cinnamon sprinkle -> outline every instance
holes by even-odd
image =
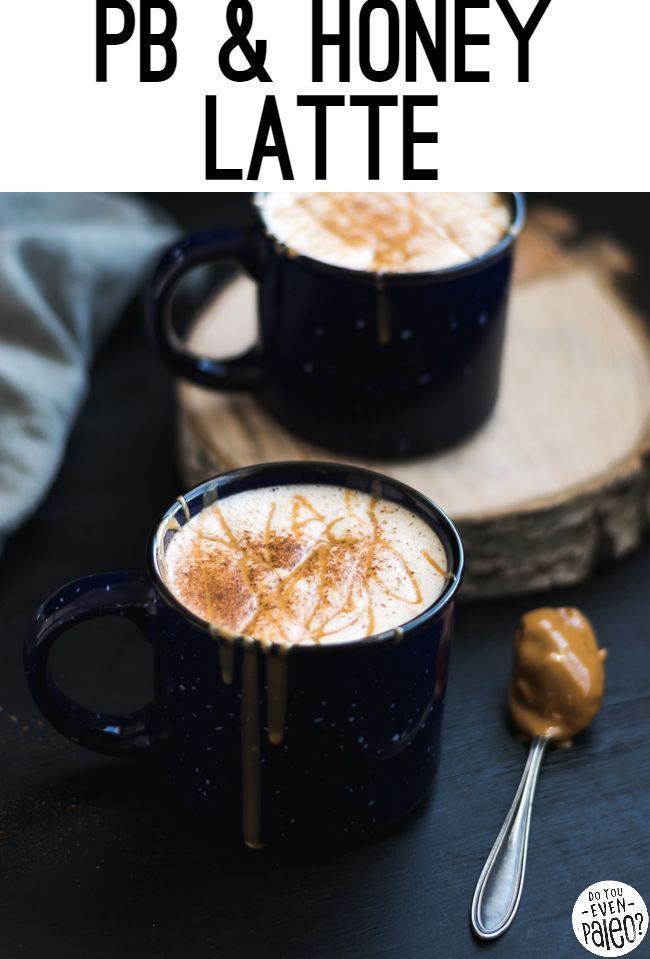
[[[256,639],[295,643],[328,641],[350,628],[365,636],[373,635],[377,618],[375,604],[384,598],[412,607],[423,604],[422,583],[403,555],[388,539],[377,514],[378,500],[366,496],[366,510],[355,509],[351,492],[345,490],[345,511],[328,520],[304,494],[294,494],[291,506],[290,532],[273,529],[277,503],[273,500],[261,532],[235,534],[218,505],[208,509],[218,520],[219,529],[206,532],[197,526],[190,550],[183,555],[182,575],[176,575],[174,585],[181,601],[201,618]],[[425,559],[443,578],[448,575],[426,549],[421,551]]]

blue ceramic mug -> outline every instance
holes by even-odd
[[[365,457],[403,457],[431,453],[460,441],[480,427],[489,416],[497,400],[514,246],[524,220],[524,200],[520,193],[503,194],[511,209],[511,226],[505,237],[484,255],[457,266],[428,272],[383,274],[340,268],[288,250],[261,228],[250,230],[217,230],[187,237],[170,250],[158,266],[148,297],[149,324],[163,358],[177,375],[211,389],[253,391],[278,421],[299,436],[330,449]],[[232,261],[243,267],[258,283],[259,336],[257,344],[243,355],[222,362],[189,353],[172,327],[172,303],[177,284],[188,270],[211,261]]]
[[[381,831],[419,804],[432,785],[437,766],[454,606],[463,568],[462,545],[454,525],[432,501],[399,482],[370,471],[332,464],[278,463],[240,469],[207,481],[176,501],[164,515],[147,545],[148,573],[111,573],[86,577],[58,589],[38,610],[25,649],[26,677],[35,700],[47,720],[72,741],[106,754],[157,760],[185,806],[231,833],[241,833],[249,846],[308,837],[315,839],[359,839]],[[277,644],[263,644],[207,624],[183,607],[167,588],[159,570],[165,549],[176,530],[210,503],[247,490],[298,483],[326,483],[363,491],[411,509],[436,531],[445,548],[450,575],[443,594],[431,607],[403,626],[369,638],[337,645],[287,647]],[[120,716],[91,712],[73,701],[55,684],[48,665],[52,646],[65,631],[82,621],[108,615],[133,619],[154,647],[155,691],[153,701],[138,713]]]

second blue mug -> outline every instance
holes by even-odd
[[[355,456],[397,458],[434,452],[462,440],[486,422],[497,400],[514,246],[526,213],[522,194],[504,194],[511,212],[511,228],[502,240],[482,256],[451,268],[415,273],[375,273],[338,267],[288,250],[260,227],[252,230],[215,230],[186,237],[168,252],[157,269],[148,296],[148,320],[161,354],[175,374],[210,389],[253,391],[276,419],[297,435],[323,447]],[[257,344],[242,356],[219,361],[190,353],[175,334],[172,324],[172,301],[179,281],[191,268],[215,261],[233,261],[258,282],[259,335]]]
[[[369,471],[331,464],[278,463],[241,469],[212,479],[179,498],[162,517],[147,546],[148,573],[111,573],[89,576],[59,588],[38,610],[25,649],[26,676],[34,699],[46,718],[70,740],[102,753],[157,761],[185,806],[229,834],[241,834],[249,846],[304,838],[345,840],[366,838],[390,825],[420,803],[430,789],[437,767],[455,600],[463,569],[463,548],[453,524],[433,502],[399,482]],[[418,514],[439,536],[447,554],[448,583],[438,601],[404,626],[362,640],[334,645],[287,647],[235,636],[194,616],[170,593],[160,573],[161,557],[174,531],[210,503],[247,490],[298,483],[326,483],[363,491],[402,505]],[[133,715],[110,715],[89,711],[70,699],[55,683],[49,668],[49,656],[58,638],[77,623],[102,616],[123,616],[134,621],[154,647],[154,701]]]

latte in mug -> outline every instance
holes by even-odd
[[[177,374],[206,388],[255,392],[258,401],[285,429],[320,448],[366,459],[395,459],[436,453],[467,438],[484,424],[496,405],[515,242],[524,221],[524,202],[522,194],[470,193],[258,193],[257,229],[212,231],[183,239],[163,258],[152,285],[148,318],[162,354]],[[181,278],[196,262],[237,262],[257,283],[258,338],[254,347],[241,356],[215,360],[186,349],[174,332],[172,312],[174,291]]]
[[[441,594],[449,578],[445,550],[435,531],[414,513],[399,504],[339,486],[308,484],[263,488],[231,495],[188,520],[172,537],[165,551],[163,575],[169,589],[186,608],[207,622],[261,641],[289,644],[327,644],[357,640],[401,626],[431,606]]]
[[[257,204],[268,231],[291,251],[340,267],[379,273],[427,272],[459,265],[485,254],[503,239],[511,225],[511,213],[503,197],[496,193],[367,192],[291,193],[276,192],[258,196]]]
[[[304,462],[262,464],[223,474],[178,497],[161,518],[148,546],[149,573],[114,572],[88,576],[58,588],[38,610],[25,649],[26,676],[33,695],[47,719],[74,742],[112,755],[154,757],[187,809],[228,833],[239,833],[252,849],[271,842],[313,839],[351,840],[375,835],[417,806],[429,790],[436,771],[455,599],[463,569],[462,544],[451,522],[430,500],[389,477],[347,465]],[[55,686],[48,659],[57,640],[77,623],[96,616],[127,616],[153,644],[155,678],[152,703],[142,710],[118,717],[84,709]]]

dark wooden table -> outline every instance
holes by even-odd
[[[533,958],[586,956],[570,929],[572,904],[585,886],[603,879],[630,882],[650,903],[650,548],[646,547],[618,566],[602,569],[588,585],[555,593],[461,608],[457,620],[441,769],[432,800],[395,831],[371,845],[329,852],[249,853],[236,842],[226,844],[188,824],[150,770],[93,755],[73,745],[43,724],[27,692],[22,672],[21,645],[31,615],[42,598],[65,580],[96,570],[143,568],[145,539],[156,518],[180,490],[174,463],[172,384],[144,337],[138,307],[133,307],[97,358],[90,397],[73,434],[64,467],[46,502],[0,557],[0,738],[2,778],[0,806],[0,959],[89,959],[191,957],[298,959],[467,959],[486,948],[472,940],[467,916],[474,884],[513,795],[525,760],[525,747],[510,733],[503,706],[512,632],[523,609],[542,603],[579,605],[589,614],[609,651],[607,697],[597,723],[570,751],[549,754],[540,782],[531,837],[528,877],[519,917],[506,938],[488,948],[497,956]],[[150,685],[150,652],[127,624],[100,622],[77,628],[57,649],[56,676],[70,693],[99,709],[134,709],[147,697]],[[578,212],[586,226],[618,234],[648,268],[646,225],[650,215],[647,197],[584,195],[555,197]],[[239,221],[247,215],[241,198],[195,195],[160,196],[186,228]],[[649,307],[648,277],[640,273],[633,293]],[[634,955],[650,956],[650,936]]]

